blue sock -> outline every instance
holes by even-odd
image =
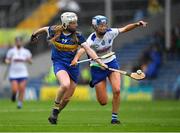
[[[112,120],[118,120],[118,116],[117,113],[112,113]]]

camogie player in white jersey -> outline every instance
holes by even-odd
[[[26,63],[32,63],[32,56],[30,51],[22,46],[23,45],[23,41],[21,37],[16,37],[15,40],[15,46],[12,48],[8,50],[5,61],[9,66],[9,77],[8,75],[11,85],[12,91],[12,95],[11,99],[14,103],[16,100],[16,95],[18,92],[18,104],[17,106],[19,109],[22,108],[22,104],[25,90],[28,76],[28,72],[27,68]]]
[[[107,93],[106,88],[106,78],[108,77],[109,80],[112,87],[113,96],[112,103],[112,116],[111,123],[114,124],[119,124],[120,122],[118,118],[118,114],[120,102],[120,73],[111,71],[106,69],[107,70],[101,69],[101,68],[96,62],[92,61],[91,61],[90,65],[91,69],[91,73],[92,79],[89,86],[94,87],[95,85],[97,99],[100,104],[102,105],[106,105],[108,101]],[[96,30],[88,37],[87,42],[96,52],[98,56],[101,56],[106,54],[110,52],[112,52],[112,48],[113,40],[121,33],[123,33],[131,30],[137,27],[141,26],[146,27],[147,23],[143,21],[136,22],[138,23],[133,23],[121,28],[108,28],[108,21],[106,17],[101,15],[96,15],[98,16],[93,17],[92,22],[93,29]],[[112,56],[106,59],[102,59],[103,63],[105,63],[110,68],[119,69],[119,65],[115,55]],[[84,52],[84,48],[81,48],[77,53],[74,59],[71,64],[72,65],[76,65],[80,57]]]

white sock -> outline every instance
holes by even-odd
[[[22,101],[18,101],[18,107],[22,107]]]

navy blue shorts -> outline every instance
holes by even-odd
[[[55,75],[56,75],[58,71],[63,70],[65,70],[69,75],[72,80],[76,83],[78,82],[79,70],[79,65],[75,66],[71,66],[68,64],[63,63],[59,62],[53,62],[53,66]]]
[[[27,77],[24,77],[20,78],[9,78],[10,82],[15,81],[19,82],[17,83],[21,83],[21,82],[28,79]]]
[[[107,77],[113,72],[109,70],[104,70],[99,67],[95,66],[91,66],[91,78],[92,78],[90,82],[90,87],[94,87],[95,85],[96,84],[106,79],[106,77]],[[108,65],[109,68],[119,69],[120,68],[118,63],[116,59],[115,59],[110,62],[105,64]]]

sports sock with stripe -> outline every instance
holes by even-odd
[[[118,114],[116,113],[112,113],[112,120],[118,120]]]

